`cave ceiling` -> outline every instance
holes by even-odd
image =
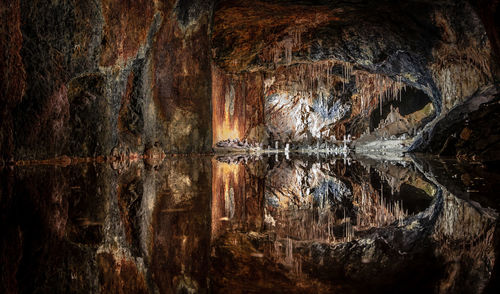
[[[493,56],[494,47],[488,38],[490,28],[486,26],[474,9],[475,2],[458,1],[293,1],[222,1],[215,3],[211,41],[213,63],[227,74],[234,76],[251,73],[258,73],[264,76],[264,91],[266,110],[266,122],[272,127],[288,125],[279,132],[293,133],[296,139],[303,128],[310,130],[311,120],[302,119],[298,126],[289,123],[305,113],[292,108],[281,108],[283,113],[267,115],[272,105],[273,94],[285,93],[289,97],[282,101],[284,105],[298,105],[296,96],[310,96],[307,109],[313,109],[318,97],[335,97],[327,105],[343,100],[349,109],[339,120],[322,121],[318,126],[317,137],[326,128],[343,130],[339,134],[350,132],[359,136],[367,126],[357,115],[366,110],[365,115],[371,113],[382,101],[395,99],[402,87],[409,87],[423,92],[431,100],[435,118],[493,84],[498,71]],[[324,85],[326,89],[323,96],[315,90]],[[295,89],[303,82],[310,89]],[[341,91],[334,84],[341,81]],[[387,92],[393,92],[387,99],[383,97]],[[365,91],[374,94],[366,99]],[[273,126],[274,117],[279,117],[278,122]]]
[[[290,36],[300,33],[300,40],[292,50],[294,63],[307,62],[329,59],[341,60],[355,63],[362,67],[373,70],[381,70],[394,55],[406,54],[417,59],[429,58],[433,43],[441,37],[439,31],[432,21],[433,6],[450,5],[451,1],[271,1],[220,1],[215,8],[212,44],[215,61],[228,71],[234,72],[264,69],[269,70],[273,65],[265,58],[266,50]]]

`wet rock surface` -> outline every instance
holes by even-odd
[[[498,29],[494,21],[497,12],[498,1],[303,1],[153,1],[122,1],[105,0],[89,3],[66,1],[11,1],[2,4],[2,16],[9,21],[2,25],[2,61],[1,152],[3,161],[51,159],[59,156],[80,157],[107,156],[117,145],[139,154],[157,143],[166,153],[206,153],[218,142],[231,139],[266,145],[276,140],[308,144],[349,134],[357,138],[380,123],[371,121],[374,113],[390,103],[401,109],[420,104],[416,100],[430,100],[433,108],[424,116],[415,116],[409,125],[393,126],[389,134],[405,133],[411,140],[412,150],[416,149],[441,153],[432,139],[457,132],[456,124],[447,122],[452,113],[488,89],[497,89],[491,95],[498,97]],[[445,151],[461,157],[486,157],[495,151],[486,151],[483,144],[494,144],[498,131],[485,134],[489,138],[476,144],[450,141]],[[401,85],[427,96],[397,93]],[[493,104],[481,103],[486,112],[494,112]]]
[[[215,6],[213,41],[215,63],[222,69],[234,75],[249,72],[264,74],[264,93],[265,125],[270,141],[313,143],[317,140],[330,140],[349,134],[357,138],[372,131],[386,116],[381,109],[389,105],[409,109],[423,101],[432,101],[432,107],[424,110],[425,104],[405,115],[413,115],[409,123],[394,124],[364,138],[373,141],[403,134],[411,140],[401,150],[415,149],[420,146],[422,150],[431,151],[428,140],[441,137],[436,133],[445,125],[449,132],[458,131],[446,123],[449,114],[489,88],[498,88],[498,64],[495,60],[495,38],[488,40],[487,36],[495,36],[496,30],[488,20],[496,10],[496,2],[490,4],[491,12],[485,13],[485,3],[461,1],[408,1],[404,3],[395,1],[343,1],[259,1],[250,5],[244,1],[221,1]],[[410,89],[412,93],[392,94],[399,86],[393,89],[392,82],[399,83]],[[375,123],[366,118],[380,110],[381,116]],[[464,147],[462,156],[473,156],[474,151]],[[419,92],[428,97],[413,94]],[[496,135],[486,134],[494,139]]]
[[[500,148],[499,102],[500,52],[498,0],[412,0],[408,1],[262,0],[48,1],[13,0],[0,2],[0,94],[0,282],[5,293],[356,293],[377,292],[496,293],[500,287],[498,195]]]
[[[250,292],[337,293],[390,292],[493,293],[497,285],[498,229],[497,172],[485,166],[459,164],[454,160],[445,161],[435,158],[409,157],[383,161],[367,158],[306,157],[295,154],[289,159],[271,157],[219,156],[166,157],[162,162],[153,166],[140,160],[116,169],[109,163],[84,163],[61,166],[20,166],[2,169],[1,210],[3,239],[0,249],[3,270],[1,278],[7,293],[105,293],[119,289],[124,293],[246,293]]]
[[[159,143],[166,152],[208,152],[211,147],[211,79],[209,38],[212,1],[194,1],[174,3],[167,1],[96,1],[92,2],[64,1],[8,1],[1,4],[2,15],[10,19],[2,28],[2,112],[1,152],[3,160],[42,160],[64,155],[72,157],[107,156],[115,146],[123,145],[132,151],[142,153],[147,146]]]
[[[444,156],[454,156],[463,161],[489,162],[493,164],[497,163],[499,158],[498,150],[499,137],[496,132],[500,129],[498,125],[499,98],[494,89],[488,89],[488,90],[478,93],[462,105],[453,109],[443,118],[436,123],[431,133],[424,138],[421,145],[417,147],[414,151],[419,152],[423,152],[427,151]]]

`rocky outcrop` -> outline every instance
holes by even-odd
[[[309,165],[293,160],[291,166],[285,160],[271,167],[266,178],[266,203],[264,207],[264,223],[260,230],[245,232],[244,226],[238,225],[241,216],[248,219],[248,215],[231,214],[231,209],[226,209],[221,218],[226,232],[221,234],[220,226],[214,243],[215,250],[212,254],[212,266],[213,290],[224,292],[234,288],[246,291],[269,291],[277,286],[292,293],[327,293],[333,291],[353,293],[375,292],[430,291],[441,293],[452,293],[462,288],[466,292],[482,292],[493,278],[492,272],[497,253],[493,242],[498,215],[494,208],[482,199],[481,203],[456,197],[448,189],[456,186],[448,181],[445,187],[442,180],[447,174],[438,168],[433,161],[418,160],[417,169],[423,171],[426,176],[411,168],[411,162],[383,162],[359,158],[359,164],[350,165],[348,169],[342,168],[342,164],[333,164],[326,161]],[[326,174],[333,174],[346,183],[352,194],[343,192],[342,202],[326,201],[331,209],[347,200],[352,202],[355,206],[343,206],[343,221],[337,226],[335,214],[328,216],[328,212],[320,209],[322,203],[315,198],[301,197],[296,186],[308,187],[311,195],[323,185],[316,186],[317,177],[324,178]],[[374,218],[369,223],[371,201],[375,201],[373,207],[377,207],[377,198],[383,194],[387,201],[405,189],[408,183],[417,189],[403,191],[404,207],[410,207],[418,203],[408,197],[420,189],[428,200],[419,210],[413,210],[411,215],[387,224],[377,223],[381,218]],[[243,183],[230,180],[226,185],[227,190],[234,190],[234,200]],[[371,169],[380,176],[380,184],[386,188],[379,190]],[[300,181],[293,181],[289,178],[301,172]],[[237,206],[245,204],[235,201],[233,211],[242,211]],[[232,170],[246,170],[237,164],[232,164]],[[301,210],[308,201],[312,201],[309,207]],[[364,230],[362,225],[365,220],[369,228]],[[307,217],[308,212],[314,211],[314,216]],[[249,279],[256,281],[250,285],[246,283]],[[335,200],[335,188],[330,195]],[[361,203],[360,209],[356,211],[356,206]],[[346,226],[350,221],[354,227]],[[244,166],[252,166],[251,161]]]
[[[2,29],[2,93],[2,124],[1,151],[3,159],[45,159],[65,155],[72,157],[107,156],[115,147],[135,153],[159,143],[167,153],[206,152],[211,149],[211,113],[210,104],[211,90],[210,47],[211,1],[170,2],[166,1],[136,1],[128,2],[105,0],[90,3],[63,1],[42,1],[35,5],[28,1],[17,1],[2,4],[2,13],[11,18]]]
[[[497,118],[499,98],[497,90],[492,86],[477,93],[462,104],[454,108],[446,115],[436,123],[430,132],[423,137],[420,145],[416,145],[413,151],[422,152],[428,151],[432,153],[444,156],[455,156],[462,160],[468,160],[488,162],[494,163],[499,160],[498,148],[499,138],[498,133]]]
[[[415,91],[420,91],[433,103],[434,115],[414,122],[409,131],[414,149],[431,150],[429,139],[450,111],[487,89],[498,86],[498,32],[493,22],[498,2],[470,1],[385,1],[381,3],[370,1],[283,1],[277,2],[215,1],[140,1],[128,2],[103,0],[89,3],[43,1],[34,6],[28,1],[15,1],[2,4],[2,13],[10,20],[2,26],[2,92],[1,148],[3,160],[35,159],[39,160],[61,156],[95,157],[108,155],[115,147],[124,152],[139,153],[152,146],[159,146],[167,153],[208,153],[217,142],[232,139],[265,145],[274,140],[307,144],[349,134],[357,138],[373,125],[369,118],[372,113],[398,101],[422,99]],[[407,86],[411,93],[399,90]]]
[[[421,118],[405,131],[415,138],[414,147],[425,141],[436,122],[442,119],[453,108],[462,104],[473,95],[496,83],[498,72],[491,43],[485,34],[494,35],[490,25],[481,23],[472,5],[465,1],[446,1],[394,3],[390,1],[376,4],[369,1],[361,2],[317,2],[313,3],[292,1],[277,4],[261,1],[250,5],[242,1],[222,1],[215,7],[213,43],[216,63],[223,69],[234,74],[248,71],[265,73],[265,93],[266,124],[269,135],[283,141],[307,142],[322,137],[329,141],[332,133],[338,137],[348,133],[358,138],[370,125],[366,119],[377,106],[390,103],[392,92],[399,89],[380,90],[383,84],[380,78],[367,79],[366,75],[387,77],[386,85],[399,82],[425,93],[432,102],[435,113],[433,122],[428,116]],[[335,121],[322,116],[316,119],[315,114],[327,111],[339,102],[346,111],[339,113]],[[403,90],[401,97],[396,93],[397,100],[418,99],[415,94],[405,95]],[[365,87],[372,96],[364,102]],[[325,69],[314,66],[330,62]],[[335,85],[342,80],[342,91]],[[335,64],[344,64],[342,68],[335,68]],[[300,69],[308,66],[317,70]],[[272,14],[278,7],[281,13]],[[301,9],[300,17],[294,14]],[[315,105],[319,105],[320,111],[316,111]],[[305,89],[296,89],[305,84]],[[324,94],[319,93],[322,86]]]
[[[275,158],[194,157],[169,156],[161,163],[152,166],[138,161],[118,166],[111,163],[76,164],[65,166],[20,166],[2,170],[0,190],[1,227],[4,237],[0,243],[0,258],[4,270],[0,277],[7,293],[30,292],[105,292],[111,289],[125,289],[140,293],[181,292],[269,291],[278,286],[293,293],[341,292],[390,291],[416,290],[446,293],[462,288],[471,293],[489,288],[496,269],[498,204],[495,200],[499,176],[482,166],[453,164],[422,158],[379,161],[367,158],[348,160],[297,158],[275,162]]]

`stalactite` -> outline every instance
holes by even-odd
[[[365,114],[376,108],[378,103],[381,116],[384,103],[401,98],[401,92],[404,87],[401,76],[389,77],[379,74],[373,74],[360,70],[354,70],[353,65],[347,62],[336,60],[325,60],[311,63],[298,63],[291,65],[281,65],[273,73],[274,81],[271,85],[269,77],[266,83],[266,96],[277,94],[266,110],[266,114],[274,118],[275,112],[281,112],[283,108],[294,110],[294,115],[301,118],[296,122],[283,122],[276,118],[275,127],[280,129],[279,133],[290,132],[295,136],[306,136],[304,128],[316,137],[324,135],[330,131],[330,127],[324,126],[340,119],[339,115],[345,115],[344,108],[338,108],[340,104],[352,110],[353,116],[361,113]],[[345,86],[353,79],[357,93],[344,93],[349,89]],[[309,109],[300,110],[302,106],[313,107],[318,117],[300,114],[309,113]],[[340,102],[341,96],[351,95],[351,103]],[[332,74],[340,67],[340,73]],[[342,89],[337,88],[342,83]]]
[[[287,65],[291,64],[292,60],[292,51],[294,43],[293,44],[293,39],[289,38],[282,40],[283,44],[282,44],[285,54],[285,60]]]
[[[342,72],[343,78],[342,82],[343,88],[343,92],[345,92],[345,84],[346,82],[349,83],[352,72],[353,67],[351,66],[353,65],[347,62],[341,62],[342,64]]]
[[[306,29],[301,27],[295,27],[297,28],[292,28],[282,40],[274,42],[272,45],[264,49],[261,57],[265,61],[274,63],[276,67],[280,62],[284,53],[284,63],[289,66],[292,62],[293,54],[293,49],[300,49],[302,43],[301,35]]]
[[[381,115],[384,101],[401,100],[402,92],[406,87],[399,75],[394,80],[389,77],[378,74],[370,74],[365,72],[357,71],[354,72],[356,87],[361,97],[361,110],[367,110],[370,106],[370,101],[374,101],[378,102],[380,110]]]
[[[332,74],[332,68],[337,65],[344,66],[342,61],[329,60],[310,63],[301,63],[290,66],[280,66],[275,73],[276,79],[278,81],[273,87],[269,87],[269,90],[280,91],[284,91],[293,96],[299,96],[312,98],[321,94],[322,95],[327,97],[330,95],[330,91],[335,89],[331,86],[345,79],[345,77],[336,76]],[[352,71],[352,66],[346,65],[346,76],[350,76]]]

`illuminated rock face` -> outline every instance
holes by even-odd
[[[453,141],[446,142],[457,130],[453,126],[444,136],[434,139],[434,124],[440,124],[439,131],[454,123],[450,110],[475,99],[484,103],[498,96],[495,84],[499,73],[495,55],[498,45],[496,29],[489,22],[497,4],[489,4],[490,14],[484,13],[486,5],[480,1],[462,2],[458,6],[450,2],[407,2],[401,6],[393,2],[381,3],[370,2],[344,3],[291,1],[279,4],[260,1],[250,4],[243,1],[220,1],[216,7],[214,17],[214,31],[212,37],[214,59],[219,68],[233,75],[248,72],[261,72],[264,76],[264,91],[265,125],[270,141],[278,140],[308,145],[317,140],[329,140],[349,134],[357,138],[375,127],[367,118],[374,111],[381,111],[392,101],[420,99],[412,93],[416,91],[426,95],[433,107],[414,109],[410,123],[397,123],[386,125],[371,136],[365,136],[365,141],[404,135],[408,138],[405,149],[424,151],[444,147],[449,144],[456,153],[481,153],[479,148],[473,151],[475,142],[464,148]],[[401,86],[405,86],[410,93],[400,92]],[[272,14],[279,6],[280,14]],[[467,21],[457,22],[456,17]]]
[[[465,142],[453,140],[467,125],[456,124],[452,111],[472,101],[483,105],[497,97],[499,38],[495,23],[498,1],[414,1],[377,3],[373,1],[344,2],[328,1],[216,1],[129,1],[104,0],[95,2],[42,1],[34,8],[29,1],[12,1],[2,4],[2,16],[8,20],[2,27],[2,92],[0,149],[4,160],[53,158],[62,155],[73,157],[108,156],[114,148],[130,154],[140,154],[153,146],[159,146],[166,153],[207,152],[220,141],[234,139],[264,146],[276,141],[293,142],[292,146],[351,135],[357,138],[373,127],[369,117],[393,101],[421,99],[399,90],[403,87],[425,94],[433,107],[426,117],[420,117],[405,127],[388,130],[389,136],[408,132],[413,150],[450,153],[485,159],[494,152],[485,149],[478,135],[473,135]],[[489,112],[487,107],[462,108],[464,115],[475,111],[477,117]],[[474,134],[487,130],[482,125]]]
[[[235,76],[226,73],[214,65],[212,68],[212,104],[213,144],[228,139],[237,139],[241,141],[246,140],[252,143],[257,142],[262,142],[266,140],[266,134],[264,130],[264,110],[263,85],[262,75],[258,73],[250,73],[239,76]]]

